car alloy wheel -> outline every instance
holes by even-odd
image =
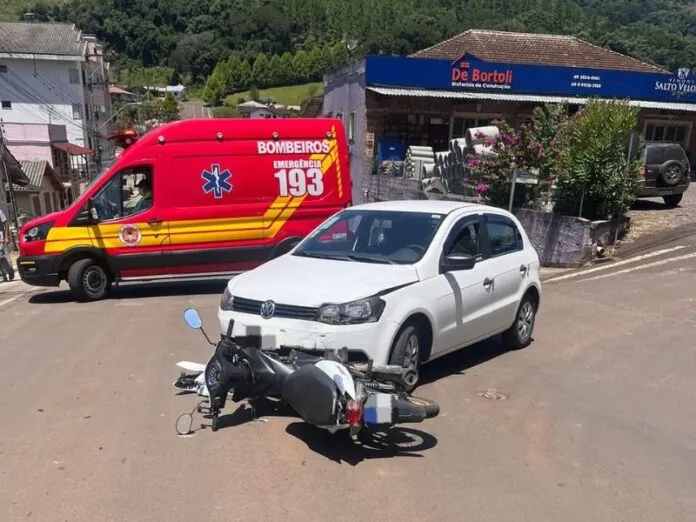
[[[526,344],[529,340],[532,334],[534,323],[534,315],[535,313],[533,304],[529,301],[525,300],[519,310],[516,328],[519,341],[522,344]]]
[[[414,332],[407,338],[404,354],[404,361],[403,366],[406,368],[412,368],[417,369],[419,364],[420,345],[418,335]]]

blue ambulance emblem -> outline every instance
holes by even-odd
[[[204,192],[207,194],[213,193],[215,199],[221,199],[225,193],[232,192],[233,186],[229,181],[232,176],[231,172],[227,169],[221,171],[219,164],[213,164],[209,170],[204,170],[201,176],[204,182],[202,187]]]

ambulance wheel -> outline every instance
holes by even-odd
[[[72,264],[68,272],[67,281],[72,292],[79,301],[95,301],[105,298],[108,294],[111,288],[111,277],[103,267],[90,258],[81,259]]]

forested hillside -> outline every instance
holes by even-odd
[[[267,71],[284,71],[286,78],[265,76],[262,84],[288,83],[288,75],[296,76],[292,81],[316,81],[326,69],[346,59],[345,53],[338,50],[337,44],[356,53],[408,53],[426,47],[469,28],[482,28],[572,34],[599,45],[672,69],[684,65],[696,66],[696,4],[691,0],[323,0],[69,0],[52,3],[27,4],[25,10],[33,11],[39,20],[73,21],[84,31],[96,34],[118,58],[116,64],[122,68],[138,64],[146,67],[169,66],[195,83],[203,82],[219,62],[232,56],[233,67],[244,77],[259,53],[265,53],[265,60],[282,68],[265,67]],[[293,64],[293,59],[302,65],[300,72]]]

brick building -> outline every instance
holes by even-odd
[[[639,130],[646,140],[669,141],[681,143],[696,164],[696,133],[692,132],[696,116],[696,78],[688,68],[681,68],[674,73],[569,36],[548,35],[479,30],[471,30],[407,57],[371,56],[325,77],[322,115],[342,118],[351,147],[351,165],[355,202],[363,201],[361,188],[382,143],[401,143],[400,151],[411,145],[431,145],[436,151],[445,150],[450,139],[464,136],[466,129],[488,124],[491,120],[503,118],[512,124],[517,124],[530,116],[534,107],[543,103],[568,101],[573,112],[591,97],[629,99],[631,104],[641,107]]]

